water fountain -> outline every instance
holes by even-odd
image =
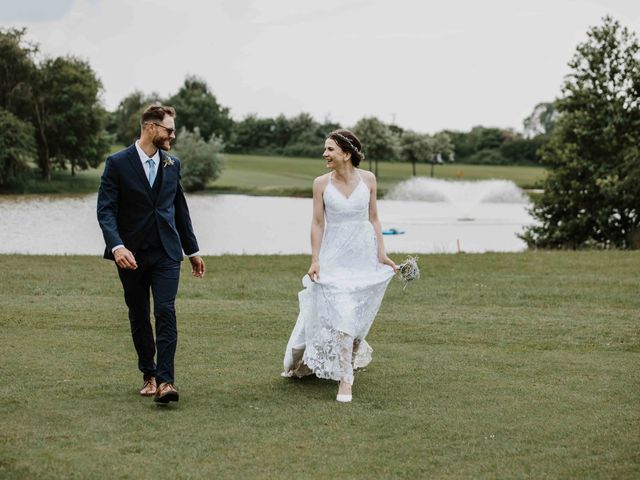
[[[400,183],[390,190],[385,197],[385,211],[399,223],[386,226],[406,230],[406,239],[389,239],[390,248],[403,248],[409,245],[400,247],[400,241],[409,244],[414,237],[429,239],[432,251],[483,251],[492,250],[503,251],[524,249],[524,243],[516,237],[516,233],[521,232],[523,227],[531,223],[532,219],[527,212],[529,205],[528,197],[514,182],[506,180],[496,180],[468,181],[435,179],[426,177],[416,177]]]
[[[439,202],[451,205],[467,213],[474,207],[480,204],[528,204],[528,199],[521,189],[513,182],[508,180],[457,181],[453,181],[423,177],[414,177],[395,186],[384,198],[388,200]],[[459,221],[474,220],[466,214],[458,218]]]

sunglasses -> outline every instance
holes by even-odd
[[[175,134],[176,130],[177,129],[171,128],[169,128],[161,124],[154,122],[147,122],[160,127],[161,127],[165,129],[169,135]]]

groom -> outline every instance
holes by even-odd
[[[204,276],[205,268],[193,230],[184,194],[180,184],[180,160],[167,154],[175,137],[175,111],[172,107],[152,105],[141,114],[141,137],[133,145],[107,158],[98,194],[97,217],[106,243],[105,258],[115,260],[129,313],[133,341],[138,357],[138,367],[143,372],[144,384],[140,394],[144,396],[154,396],[154,401],[160,403],[178,401],[179,395],[174,385],[174,362],[177,340],[175,301],[179,281],[180,267],[184,251],[191,261],[193,275],[199,278]],[[150,318],[150,290],[153,296],[156,336],[155,343]],[[157,349],[157,365],[153,360]]]

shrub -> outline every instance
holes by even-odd
[[[183,128],[178,136],[178,140],[176,144],[176,154],[181,160],[182,167],[181,172],[182,176],[181,183],[186,191],[191,192],[205,189],[208,183],[216,180],[220,175],[224,166],[224,159],[221,153],[223,149],[223,143],[218,137],[212,136],[209,141],[205,141],[201,136],[197,126],[192,133]]]

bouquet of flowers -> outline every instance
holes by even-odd
[[[417,261],[419,257],[408,256],[406,260],[398,265],[397,275],[400,280],[404,282],[403,291],[409,282],[416,280],[420,278],[420,270]]]

